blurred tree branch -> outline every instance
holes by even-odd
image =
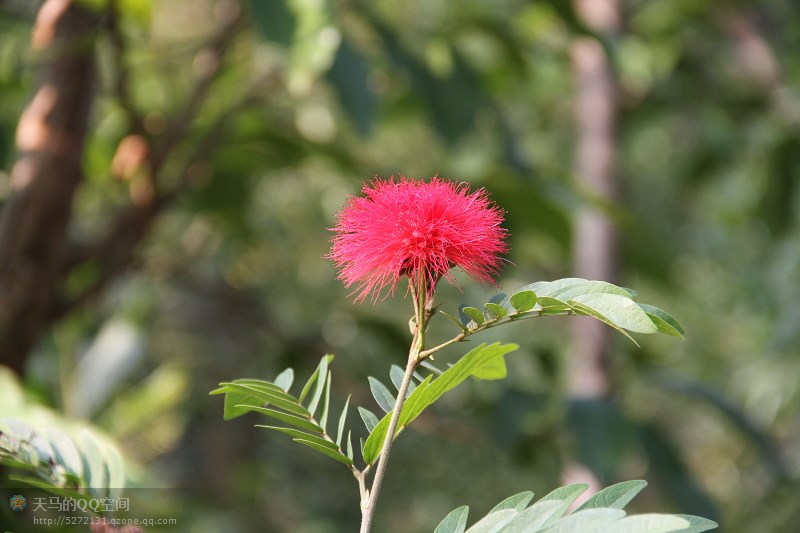
[[[186,189],[188,168],[205,157],[224,129],[228,114],[221,116],[206,130],[186,163],[178,166],[179,176],[170,175],[166,165],[188,135],[194,121],[222,67],[224,55],[241,28],[242,16],[238,1],[225,2],[219,12],[223,25],[199,53],[204,54],[203,66],[184,105],[161,136],[148,136],[143,119],[131,96],[125,59],[127,45],[119,27],[118,2],[110,1],[103,25],[102,17],[71,0],[48,0],[41,8],[34,27],[33,47],[45,57],[40,86],[18,124],[17,143],[20,156],[11,173],[11,192],[0,223],[0,361],[21,374],[27,357],[46,327],[104,290],[111,281],[135,265],[136,251],[157,216]],[[82,161],[95,81],[95,40],[101,28],[107,31],[116,68],[112,84],[115,95],[129,122],[129,133],[120,142],[113,164],[113,172],[138,172],[138,187],[131,186],[131,203],[119,210],[108,231],[93,243],[74,244],[68,241],[68,229],[72,215],[72,198],[82,179]],[[98,270],[92,282],[78,293],[66,297],[60,292],[69,275],[90,264]]]
[[[36,342],[47,320],[59,280],[58,267],[71,214],[72,198],[82,178],[81,164],[95,82],[95,37],[99,19],[85,8],[68,0],[49,0],[41,7],[33,31],[32,46],[42,59],[41,79],[35,95],[21,116],[17,131],[18,159],[11,172],[11,191],[0,221],[0,362],[21,373],[26,356]]]

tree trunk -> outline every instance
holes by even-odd
[[[11,172],[9,196],[0,220],[0,363],[21,373],[27,356],[45,326],[55,297],[67,228],[71,217],[73,195],[82,178],[81,162],[91,106],[95,78],[94,39],[98,21],[92,13],[71,0],[46,0],[38,14],[33,31],[32,46],[41,59],[41,78],[34,97],[21,116],[16,139],[19,156]]]
[[[616,274],[617,235],[613,222],[596,206],[616,200],[615,159],[615,141],[614,137],[616,106],[614,82],[605,51],[597,39],[582,36],[573,43],[571,52],[576,84],[576,102],[575,109],[577,132],[576,161],[576,176],[581,189],[595,204],[585,205],[577,216],[574,235],[574,274],[579,277],[613,282]],[[574,324],[574,344],[568,383],[571,396],[578,398],[601,398],[610,394],[611,386],[608,370],[608,349],[611,330],[597,320],[579,317]],[[588,27],[607,35],[617,30],[618,7],[615,0],[584,0],[575,3],[577,14]]]

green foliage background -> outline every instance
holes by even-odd
[[[219,115],[227,126],[202,163],[190,169],[192,187],[155,225],[133,270],[95,302],[70,316],[47,335],[31,361],[24,385],[30,397],[71,417],[88,419],[120,443],[136,486],[196,487],[202,490],[175,494],[174,512],[185,529],[314,533],[354,530],[359,519],[356,484],[335,463],[268,432],[254,430],[248,417],[223,423],[219,399],[206,394],[220,382],[237,377],[272,378],[287,365],[308,376],[324,353],[337,354],[332,402],[375,407],[366,380],[405,360],[410,303],[401,297],[355,306],[324,255],[337,209],[373,175],[440,176],[485,187],[506,211],[513,252],[498,285],[509,294],[533,279],[553,279],[571,274],[571,225],[578,207],[597,202],[576,186],[572,165],[575,133],[570,43],[587,32],[566,2],[507,0],[340,2],[328,0],[253,0],[244,4],[246,25],[236,38],[182,149],[189,151]],[[570,353],[566,320],[554,318],[487,332],[479,341],[512,340],[522,348],[509,359],[509,379],[465,385],[421,417],[395,448],[375,530],[399,532],[430,531],[451,509],[466,503],[480,516],[507,495],[532,488],[540,497],[561,483],[562,467],[574,457],[593,469],[604,484],[641,477],[651,485],[631,509],[698,514],[719,521],[723,532],[790,531],[800,518],[797,498],[800,475],[800,210],[800,15],[800,7],[788,0],[620,0],[624,28],[614,40],[604,40],[619,84],[618,173],[623,201],[601,207],[617,222],[623,244],[621,285],[636,288],[645,300],[670,311],[687,330],[685,343],[663,336],[640,338],[641,350],[615,336],[613,402],[578,401],[567,398],[563,381]],[[153,133],[180,108],[202,63],[202,46],[214,29],[215,2],[208,0],[121,1],[122,28],[128,43],[131,90]],[[127,124],[108,80],[112,60],[108,45],[100,45],[101,75],[85,159],[87,180],[77,197],[75,237],[98,235],[116,207],[126,204],[131,183],[110,177],[108,168]],[[12,2],[0,15],[0,196],[5,196],[14,154],[14,128],[35,82],[36,64],[28,49],[34,7]],[[740,14],[756,19],[779,75],[767,84],[747,67],[729,21]],[[443,287],[440,299],[450,310],[487,301],[495,291],[462,279],[461,288]]]

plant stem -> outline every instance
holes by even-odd
[[[388,465],[388,461],[398,423],[407,392],[414,372],[420,361],[420,355],[424,346],[424,334],[426,318],[425,308],[426,302],[426,294],[424,278],[417,287],[411,282],[411,291],[415,309],[416,326],[403,379],[400,385],[389,423],[370,492],[366,504],[362,503],[362,520],[360,533],[369,533],[371,528],[374,517],[378,497]]]

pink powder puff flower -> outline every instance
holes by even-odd
[[[416,283],[425,282],[427,295],[431,296],[440,277],[454,283],[450,269],[456,265],[478,282],[491,284],[503,261],[500,255],[508,252],[507,231],[499,225],[503,222],[503,211],[492,202],[483,188],[470,192],[468,183],[457,184],[434,177],[428,182],[401,177],[398,181],[393,177],[387,180],[376,179],[362,188],[362,197],[352,197],[338,214],[330,253],[325,256],[332,259],[339,270],[338,279],[342,280],[347,288],[355,285],[356,302],[363,301],[371,292],[374,302],[387,286],[392,295],[401,277],[407,275]]]

